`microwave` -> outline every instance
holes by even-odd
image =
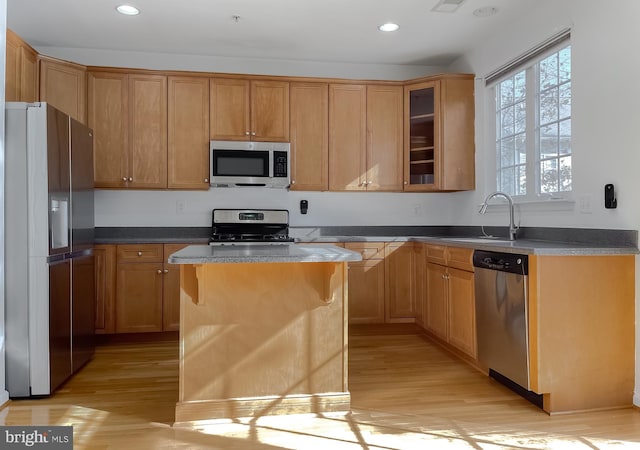
[[[210,186],[215,187],[251,187],[288,188],[290,184],[290,144],[281,142],[222,141],[210,141]]]

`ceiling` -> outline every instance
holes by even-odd
[[[462,54],[490,37],[493,31],[516,22],[536,7],[537,0],[465,0],[455,13],[432,12],[438,0],[132,0],[8,0],[8,26],[34,47],[41,49],[45,47],[80,48],[178,54],[323,62],[437,66],[446,66]],[[122,16],[114,8],[123,3],[134,5],[142,11],[138,16]],[[497,7],[498,13],[489,17],[476,17],[472,11],[487,6]],[[381,33],[376,26],[389,21],[399,23],[400,29],[393,33]]]

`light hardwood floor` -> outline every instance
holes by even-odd
[[[0,411],[0,423],[6,425],[48,424],[55,425],[74,425],[74,449],[154,449],[167,448],[190,449],[412,449],[583,449],[587,450],[640,448],[640,413],[633,409],[550,416],[455,358],[419,334],[412,325],[379,328],[352,327],[350,339],[350,390],[352,394],[352,411],[347,414],[262,417],[258,419],[193,423],[186,426],[172,427],[177,390],[177,343],[175,338],[159,342],[113,343],[99,347],[93,360],[51,397],[37,400],[14,400]]]

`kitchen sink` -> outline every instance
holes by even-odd
[[[494,237],[486,236],[482,236],[480,237],[448,237],[443,239],[454,241],[462,242],[477,243],[485,243],[498,242],[502,243],[502,242],[506,243],[513,242],[507,238]]]

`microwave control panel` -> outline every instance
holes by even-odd
[[[288,177],[287,169],[288,163],[288,156],[287,152],[283,151],[274,151],[274,168],[273,177]]]

